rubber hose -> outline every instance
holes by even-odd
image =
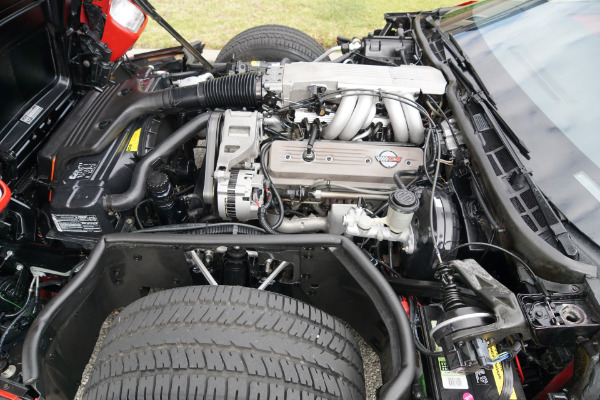
[[[144,197],[146,192],[146,179],[156,162],[165,159],[186,142],[198,134],[199,131],[205,128],[212,113],[203,113],[193,119],[173,133],[145,156],[142,159],[136,166],[134,171],[129,189],[125,192],[120,194],[110,194],[105,196],[103,200],[103,205],[106,210],[119,211],[129,210],[136,206]]]
[[[234,233],[234,227],[236,234],[255,235],[264,235],[265,233],[257,229],[252,229],[248,227],[242,226],[208,226],[210,227],[203,228],[193,231],[188,232],[191,234],[202,234],[206,235],[221,234],[230,234]]]
[[[171,107],[176,108],[208,108],[257,107],[262,97],[261,92],[261,86],[262,78],[258,73],[247,73],[227,76],[208,80],[191,86],[179,87],[173,87],[168,89],[168,101]]]

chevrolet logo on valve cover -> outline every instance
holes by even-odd
[[[386,150],[381,153],[377,156],[375,156],[375,159],[380,162],[383,167],[388,168],[393,168],[397,166],[400,161],[401,163],[402,157],[397,156],[394,152],[390,150]]]

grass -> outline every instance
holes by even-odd
[[[333,46],[337,35],[352,37],[361,37],[376,29],[383,27],[384,23],[383,14],[389,12],[428,10],[456,4],[459,0],[405,0],[399,1],[381,0],[295,0],[291,1],[241,0],[152,0],[153,5],[167,22],[177,29],[188,41],[201,40],[206,44],[206,49],[220,49],[236,34],[253,26],[265,24],[278,24],[291,26],[305,32],[314,38],[326,48]],[[158,48],[176,46],[177,42],[151,19],[135,48]]]

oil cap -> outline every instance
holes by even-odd
[[[155,193],[162,193],[167,191],[170,187],[170,183],[168,177],[165,173],[157,171],[152,171],[149,175],[147,179],[147,187],[150,192]]]
[[[418,209],[419,205],[419,201],[416,195],[412,192],[408,190],[404,189],[399,189],[392,193],[389,197],[389,205],[394,211],[405,214],[414,213]]]

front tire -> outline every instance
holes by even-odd
[[[197,286],[162,291],[137,300],[122,311],[110,328],[94,364],[90,380],[84,392],[84,399],[160,399],[165,398],[232,399],[365,399],[362,361],[356,341],[342,323],[333,317],[307,304],[278,294],[241,287],[213,286]]]
[[[215,62],[220,63],[228,62],[234,59],[237,61],[252,61],[257,60],[271,62],[277,62],[287,57],[290,61],[302,61],[309,62],[314,60],[324,52],[323,48],[316,40],[304,33],[296,29],[290,27],[278,25],[263,25],[251,28],[238,34],[225,45],[217,57]]]

